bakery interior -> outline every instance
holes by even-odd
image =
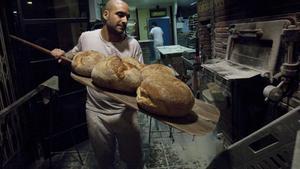
[[[300,0],[275,0],[271,1],[247,0],[242,1],[236,0],[124,0],[129,4],[130,16],[127,26],[126,33],[138,40],[141,47],[145,64],[155,64],[153,41],[149,35],[150,23],[154,21],[164,30],[164,45],[159,48],[161,63],[175,70],[177,78],[188,86],[196,100],[193,110],[197,117],[193,120],[157,116],[137,107],[134,97],[128,96],[134,102],[127,105],[138,110],[138,122],[141,132],[145,169],[243,169],[267,169],[300,168],[300,90],[299,86],[300,52]],[[78,38],[82,32],[99,28],[103,21],[101,13],[106,0],[47,0],[43,1],[31,0],[1,0],[0,5],[0,124],[0,169],[96,169],[97,167],[88,137],[85,112],[86,84],[70,74],[72,70],[71,66],[59,64],[48,52],[55,48],[70,50],[77,42]],[[119,101],[123,99],[123,93],[105,92]],[[125,169],[121,159],[116,165],[116,169]]]

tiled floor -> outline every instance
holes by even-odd
[[[140,114],[139,117],[140,127],[142,131],[144,157],[145,165],[144,169],[201,169],[205,168],[216,154],[222,150],[222,144],[215,138],[213,133],[210,133],[204,136],[198,137],[194,137],[181,132],[175,129],[172,129],[170,138],[170,128],[167,126],[153,119],[151,130],[150,145],[149,142],[149,126],[150,118],[144,114]],[[87,140],[77,145],[83,163],[81,163],[80,159],[75,147],[72,148],[63,152],[56,153],[51,159],[51,169],[96,169],[97,167],[92,149],[88,140]],[[44,169],[49,168],[49,159],[45,160],[41,159],[41,160],[30,166],[29,169]],[[123,169],[125,168],[121,161],[116,164],[116,169]]]

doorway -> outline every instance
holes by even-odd
[[[163,36],[164,44],[162,45],[171,45],[172,41],[171,43],[171,29],[169,28],[172,28],[171,24],[170,17],[161,17],[157,18],[149,18],[148,23],[148,25],[151,25],[152,22],[156,22],[157,24],[157,26],[161,27],[161,28],[163,31],[164,32]],[[150,31],[150,26],[148,31],[149,33]]]

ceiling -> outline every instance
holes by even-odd
[[[198,1],[196,0],[125,0],[129,5],[130,7],[143,8],[152,8],[157,6],[158,4],[160,7],[172,5],[175,2],[177,2],[177,6],[190,6],[191,3],[196,2]]]

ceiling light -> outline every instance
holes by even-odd
[[[28,6],[29,5],[32,5],[34,3],[31,1],[27,1]]]
[[[197,4],[197,1],[193,1],[195,2],[190,3],[190,6],[193,6]]]

